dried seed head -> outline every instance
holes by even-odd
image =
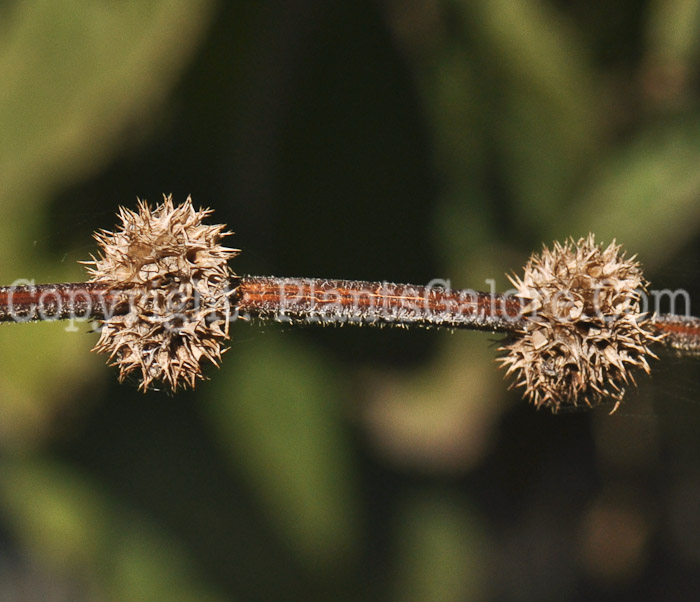
[[[153,209],[144,201],[139,200],[137,212],[121,207],[118,212],[121,224],[116,232],[102,231],[94,235],[102,252],[86,263],[92,280],[131,292],[129,313],[116,315],[102,321],[101,334],[94,350],[109,354],[112,364],[120,368],[120,382],[133,372],[137,371],[142,391],[161,381],[175,391],[179,387],[193,387],[197,378],[203,378],[201,365],[205,360],[217,365],[221,357],[223,341],[228,338],[232,273],[226,262],[239,252],[220,245],[220,240],[229,234],[222,225],[204,225],[201,221],[213,212],[209,209],[195,210],[190,197],[181,205],[174,207],[171,196],[166,196],[162,204]]]
[[[615,401],[617,408],[629,384],[635,385],[633,372],[636,368],[649,373],[648,357],[655,357],[648,346],[661,338],[651,333],[649,320],[640,310],[640,296],[646,286],[639,263],[632,257],[628,259],[614,240],[606,249],[595,243],[593,234],[574,242],[572,238],[563,244],[555,243],[551,250],[545,247],[541,253],[533,255],[526,265],[522,279],[515,276],[510,279],[525,303],[523,328],[500,348],[508,354],[499,359],[515,379],[512,386],[524,387],[526,396],[537,407],[549,407],[554,413],[563,408],[592,407],[606,401]]]

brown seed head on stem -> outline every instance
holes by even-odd
[[[634,369],[649,373],[648,358],[656,358],[648,346],[662,338],[652,327],[652,321],[640,310],[640,298],[646,287],[640,266],[635,257],[627,258],[615,241],[605,248],[596,243],[593,234],[586,238],[571,239],[563,244],[555,243],[551,250],[545,247],[540,254],[534,254],[528,262],[522,278],[515,276],[511,278],[519,297],[525,302],[522,325],[509,337],[501,348],[506,354],[501,360],[508,373],[516,376],[512,386],[524,387],[526,397],[537,407],[548,407],[555,412],[563,408],[592,407],[606,401],[614,401],[617,408],[629,384],[634,384]]]
[[[530,257],[522,277],[511,277],[517,295],[391,283],[263,276],[234,276],[226,263],[239,252],[219,244],[228,234],[221,225],[204,225],[211,210],[195,210],[190,199],[175,207],[170,196],[155,209],[140,200],[136,211],[119,209],[120,226],[115,232],[101,231],[95,235],[101,252],[87,262],[90,282],[0,288],[0,322],[91,317],[103,326],[95,350],[109,354],[111,362],[120,368],[120,381],[135,372],[142,391],[161,383],[173,390],[193,385],[202,377],[202,363],[219,363],[231,320],[249,317],[295,324],[341,324],[487,330],[506,334],[500,361],[535,406],[557,410],[595,406],[610,401],[618,407],[637,370],[648,374],[652,345],[660,341],[681,355],[700,355],[700,318],[665,315],[647,316],[640,308],[646,285],[638,261],[625,255],[614,241],[606,247],[596,243],[593,235],[554,246]]]
[[[203,378],[201,364],[206,361],[218,365],[228,333],[232,274],[226,262],[239,252],[221,245],[220,240],[229,234],[222,225],[204,225],[203,221],[212,211],[208,209],[195,210],[190,197],[182,204],[174,207],[171,196],[165,196],[163,204],[152,209],[145,201],[139,201],[136,212],[120,207],[119,216],[121,224],[115,232],[101,230],[95,236],[101,251],[87,263],[91,280],[115,289],[128,289],[129,311],[101,320],[101,334],[94,350],[109,354],[113,364],[119,367],[121,381],[133,372],[140,374],[140,388],[144,390],[161,381],[175,391],[179,387],[194,386],[196,379]]]

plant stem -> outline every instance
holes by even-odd
[[[303,278],[282,278],[250,276],[241,278],[238,286],[236,304],[239,315],[280,321],[327,324],[332,323],[355,323],[359,324],[459,328],[505,332],[513,330],[520,318],[521,303],[514,297],[466,290],[455,290],[436,287],[376,282]]]
[[[124,307],[124,302],[128,300],[123,291],[110,289],[99,283],[69,283],[5,286],[0,288],[0,322],[17,322],[58,320],[74,318],[88,318],[103,319],[113,314],[128,311],[128,306]]]
[[[243,276],[236,279],[232,292],[232,319],[257,319],[309,324],[352,324],[480,330],[504,333],[514,332],[524,327],[523,302],[517,297],[502,294],[382,282],[253,276]],[[0,288],[0,322],[46,321],[75,318],[103,320],[115,315],[128,313],[130,296],[136,292],[134,288],[115,289],[98,282],[6,286]],[[664,334],[663,345],[684,355],[700,355],[700,318],[663,314],[654,316],[652,326],[657,334]]]

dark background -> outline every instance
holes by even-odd
[[[107,2],[30,0],[0,4],[0,274],[4,285],[21,278],[51,281],[84,279],[78,263],[95,251],[91,232],[113,226],[118,205],[134,208],[137,196],[157,203],[164,193],[215,209],[214,219],[236,231],[231,244],[244,250],[231,267],[240,274],[335,277],[417,283],[448,277],[454,287],[510,288],[506,277],[545,243],[595,232],[599,241],[617,240],[640,259],[654,288],[697,290],[700,213],[700,2],[679,0],[587,2],[477,0],[201,2]],[[86,324],[3,325],[0,341],[0,600],[315,600],[694,600],[700,585],[700,417],[697,361],[663,357],[613,417],[606,410],[553,416],[528,406],[507,384],[494,361],[496,336],[462,332],[285,327],[275,324],[235,324],[222,368],[193,392],[141,394],[89,351],[97,337]]]

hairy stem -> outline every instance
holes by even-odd
[[[232,293],[232,318],[251,318],[303,324],[362,324],[374,326],[394,326],[481,330],[505,333],[513,332],[523,327],[523,303],[518,297],[476,291],[380,282],[253,276],[242,276],[235,281]],[[129,312],[129,298],[136,290],[132,288],[115,289],[98,282],[8,286],[0,287],[0,322],[44,321],[77,318],[102,320]],[[684,354],[700,354],[700,318],[664,314],[653,317],[652,326],[656,333],[664,335],[663,345]]]

